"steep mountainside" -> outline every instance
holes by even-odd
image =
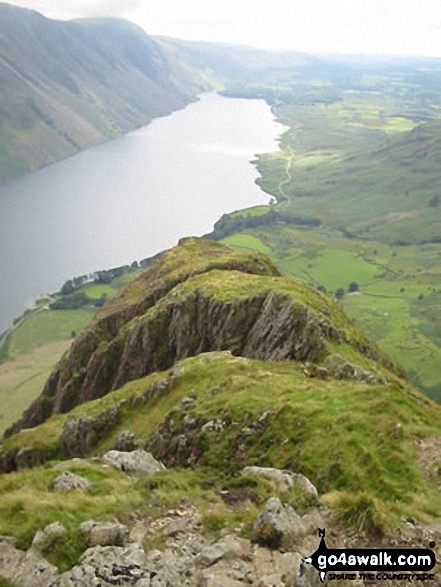
[[[8,433],[37,425],[54,414],[67,412],[79,404],[100,397],[132,380],[141,378],[150,373],[167,369],[180,359],[215,350],[229,350],[236,355],[270,361],[287,360],[311,362],[321,367],[313,367],[324,377],[331,375],[339,378],[364,380],[370,383],[385,383],[387,369],[400,375],[399,369],[356,329],[339,308],[326,296],[301,283],[283,277],[265,256],[236,253],[219,244],[195,238],[185,239],[113,299],[96,318],[92,326],[77,339],[49,379],[40,398],[26,411],[21,422],[13,427]]]
[[[115,19],[103,19],[63,22],[48,19],[36,12],[0,3],[0,181],[35,169],[97,143],[148,123],[153,117],[167,114],[191,101],[204,86],[201,80],[196,81],[176,63],[170,63],[161,47],[138,27],[126,21]]]
[[[441,436],[441,409],[402,379],[400,369],[356,328],[332,299],[298,281],[284,277],[264,254],[234,252],[221,244],[190,237],[166,253],[108,303],[62,359],[39,398],[0,445],[0,575],[20,587],[62,586],[136,584],[179,585],[184,574],[188,587],[204,585],[268,585],[316,587],[318,575],[300,566],[301,558],[316,550],[316,528],[325,528],[343,544],[363,546],[383,544],[425,547],[437,541],[440,506],[439,479]],[[24,582],[36,575],[41,583]]]

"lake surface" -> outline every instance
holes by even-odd
[[[208,233],[223,213],[267,202],[268,197],[254,182],[258,174],[251,162],[255,154],[279,150],[277,140],[285,128],[276,122],[265,101],[224,98],[216,94],[204,94],[200,100],[167,117],[157,119],[146,127],[0,186],[0,332],[10,325],[12,319],[40,295],[58,290],[63,283],[74,276],[114,267],[146,258],[175,245],[181,237]]]

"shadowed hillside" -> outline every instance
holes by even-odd
[[[193,83],[187,74],[180,76],[158,44],[136,25],[117,19],[97,19],[63,22],[48,19],[36,12],[0,3],[0,181],[35,169],[85,148],[146,124],[154,117],[167,114],[191,101],[204,86],[199,82]]]

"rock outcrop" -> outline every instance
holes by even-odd
[[[351,358],[355,352],[396,371],[392,362],[361,334],[333,301],[304,284],[282,277],[277,269],[263,254],[238,254],[219,244],[201,239],[183,239],[177,247],[169,251],[135,281],[124,289],[100,312],[92,326],[79,337],[51,375],[41,395],[24,414],[21,420],[7,431],[6,436],[25,428],[34,427],[56,413],[66,413],[77,405],[103,396],[127,383],[153,372],[166,370],[182,359],[215,350],[230,350],[234,355],[271,361],[289,360],[319,363],[328,356],[333,345],[351,348]],[[370,384],[378,381],[366,370],[351,364],[352,368],[339,369],[339,377],[357,378],[357,373]],[[77,440],[74,444],[88,443],[77,422]],[[65,452],[81,457],[86,451],[74,450],[70,452],[67,446]]]
[[[46,587],[54,581],[59,574],[58,569],[45,560],[38,550],[33,548],[25,552],[14,547],[10,539],[4,537],[0,537],[0,577],[6,579],[10,580],[18,587]]]
[[[63,473],[55,480],[53,488],[54,492],[61,493],[67,493],[79,489],[85,489],[93,484],[86,479],[78,475],[72,473],[68,471]]]
[[[162,471],[166,470],[165,466],[154,458],[151,454],[143,450],[138,450],[127,452],[112,450],[106,453],[102,458],[102,461],[111,465],[115,468],[129,474],[138,475],[146,475],[150,476]]]

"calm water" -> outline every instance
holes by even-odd
[[[27,176],[0,186],[0,333],[37,295],[58,290],[62,283],[71,277],[140,260],[175,245],[180,237],[208,233],[223,213],[266,202],[269,198],[253,183],[258,174],[250,161],[256,153],[275,151],[278,147],[276,141],[284,127],[276,123],[268,106],[261,100],[228,99],[214,94],[204,94],[201,100],[170,116],[156,120],[148,126],[103,145],[93,148]]]

